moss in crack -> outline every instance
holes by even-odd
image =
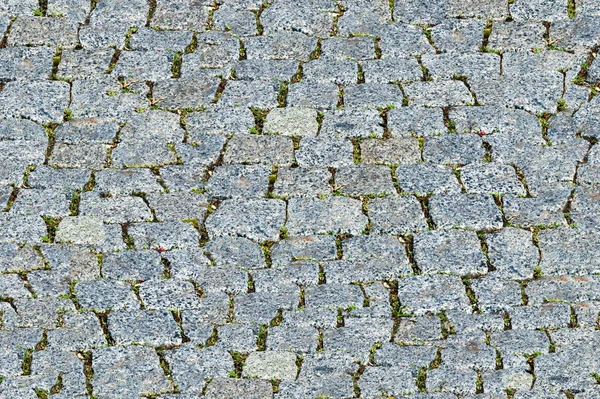
[[[416,385],[418,389],[418,392],[427,392],[426,385],[427,371],[427,367],[422,367],[418,369],[418,370],[416,378]]]
[[[33,354],[34,350],[30,348],[29,348],[24,351],[21,365],[22,375],[26,376],[31,374],[31,367],[33,358]]]
[[[83,370],[86,381],[86,391],[90,399],[95,399],[96,397],[93,392],[93,388],[92,381],[94,377],[94,372],[92,360],[92,351],[88,352],[82,352],[78,353],[78,357],[82,359],[84,364]]]
[[[181,51],[179,51],[174,53],[173,58],[173,62],[171,68],[172,78],[180,78],[181,74],[182,59],[183,55]]]
[[[322,43],[320,38],[317,42],[317,44],[315,50],[311,53],[310,58],[310,60],[315,60],[320,58],[322,53]]]
[[[282,108],[287,106],[287,98],[288,92],[289,82],[286,81],[282,81],[280,85],[277,98],[278,108]]]
[[[215,94],[215,96],[212,102],[213,104],[218,102],[222,95],[225,89],[227,82],[227,80],[222,78],[220,83]]]
[[[350,140],[352,142],[353,148],[353,160],[354,164],[360,164],[361,162],[361,149],[360,145],[361,139],[359,138],[354,138]]]
[[[569,18],[575,18],[576,16],[576,0],[568,0],[567,9],[567,14]]]
[[[477,232],[477,236],[480,242],[480,244],[481,250],[484,255],[484,256],[488,270],[488,272],[492,272],[496,270],[496,269],[492,264],[490,260],[489,254],[489,250],[487,240],[484,232]]]
[[[234,370],[230,371],[229,376],[232,378],[241,378],[244,365],[249,354],[235,351],[231,351],[230,354],[232,357],[234,365]]]
[[[52,386],[50,390],[50,394],[53,395],[60,393],[62,393],[61,392],[63,388],[63,373],[60,373],[57,378],[57,382]]]
[[[173,387],[173,393],[179,393],[180,390],[176,381],[174,380],[172,371],[167,361],[165,356],[164,349],[160,348],[156,348],[156,353],[159,358],[159,363],[162,370],[165,376],[171,383]]]
[[[537,116],[542,130],[541,134],[546,143],[546,145],[552,145],[552,143],[548,135],[548,132],[550,125],[549,121],[552,116],[553,115],[547,112],[545,112],[538,115]]]
[[[271,268],[272,266],[272,255],[271,251],[273,246],[276,243],[273,241],[266,241],[262,243],[261,244],[261,248],[265,257],[265,263],[267,268]]]
[[[259,331],[257,335],[257,339],[256,344],[258,352],[259,351],[265,351],[266,349],[266,343],[268,331],[268,325],[265,324],[260,326]]]
[[[58,229],[58,225],[59,225],[62,219],[61,218],[45,217],[44,218],[43,217],[44,221],[45,221],[47,230],[47,234],[46,235],[42,237],[42,241],[46,243],[53,243],[55,239],[56,233]]]
[[[263,134],[263,130],[269,110],[265,109],[255,108],[251,108],[251,111],[254,117],[255,122],[255,126],[251,129],[251,133],[259,134]]]
[[[81,196],[81,191],[79,190],[75,190],[72,194],[71,200],[69,206],[70,216],[77,216],[79,213],[79,208]]]
[[[471,283],[469,278],[462,278],[463,286],[464,284],[466,294],[468,298],[474,313],[480,313],[480,311],[478,305],[478,301],[475,293],[473,289],[472,288]]]
[[[137,34],[138,28],[135,26],[131,26],[126,33],[125,37],[125,41],[124,50],[131,50],[130,44],[131,38],[136,32]]]

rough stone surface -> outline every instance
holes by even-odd
[[[599,397],[600,293],[600,63],[596,54],[600,43],[600,0],[127,0],[0,0],[0,398],[193,399],[509,399],[589,399]]]

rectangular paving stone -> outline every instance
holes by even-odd
[[[4,214],[0,216],[0,242],[5,243],[41,243],[43,237],[47,235],[47,231],[45,223],[42,217],[36,216],[16,216]]]
[[[421,28],[410,24],[418,21],[412,21],[408,23],[402,23],[388,24],[380,26],[373,32],[376,36],[380,36],[379,46],[381,50],[381,59],[394,58],[402,58],[415,55],[435,52],[435,50],[429,43]],[[433,15],[431,3],[424,3],[428,15]],[[403,9],[400,3],[398,8],[395,7],[394,10]]]
[[[463,82],[455,80],[448,80],[444,81],[420,82],[414,82],[402,86],[405,94],[408,99],[410,105],[434,107],[442,107],[468,105],[474,103],[473,97]]]
[[[345,36],[350,36],[351,34],[368,33],[371,27],[391,22],[391,11],[388,4],[383,1],[366,2],[361,0],[354,0],[345,3],[345,7],[344,15],[338,18],[337,29],[338,27],[338,34]]]
[[[50,48],[18,47],[4,48],[0,50],[0,81],[25,80],[44,80],[48,78],[52,70],[52,59],[54,55],[54,51]]]
[[[165,52],[155,51],[123,51],[120,55],[118,61],[111,74],[125,79],[129,81],[135,80],[152,81],[167,79],[171,77],[171,64],[168,56]]]
[[[418,137],[438,135],[447,131],[447,129],[444,124],[444,120],[443,111],[438,108],[430,108],[419,106],[410,106],[408,107],[397,107],[390,110],[387,115],[388,123],[388,128],[394,137],[404,137],[416,135]]]
[[[472,163],[461,168],[460,172],[461,179],[468,193],[507,194],[512,194],[520,196],[526,195],[525,190],[521,183],[518,179],[514,168],[504,164],[491,162],[489,163]]]
[[[108,144],[112,143],[119,129],[119,124],[107,120],[97,119],[80,119],[66,122],[57,127],[55,131],[55,139],[57,143],[77,144],[86,143],[99,143]]]
[[[298,71],[299,62],[292,60],[246,60],[248,59],[235,62],[232,66],[232,68],[235,72],[235,78],[242,80],[261,80],[266,79],[271,80],[275,80],[280,82],[285,81],[289,82]]]
[[[186,344],[179,348],[165,352],[166,357],[173,371],[174,379],[184,392],[188,392],[192,395],[198,394],[203,391],[206,381],[226,377],[233,366],[233,362],[230,354],[222,348],[214,346],[200,349],[190,344]]]
[[[256,16],[254,12],[240,7],[234,3],[226,3],[219,7],[220,8],[214,12],[213,21],[215,27],[220,30],[227,30],[239,35],[248,36],[255,34],[257,31],[256,20]]]
[[[512,195],[506,195],[504,198],[504,211],[506,219],[513,225],[524,228],[528,228],[534,226],[566,226],[566,221],[562,212],[570,194],[570,190],[556,190],[540,196],[536,198],[523,198]]]
[[[127,396],[136,396],[142,393],[154,392],[159,393],[164,393],[172,389],[172,384],[164,375],[160,365],[160,361],[154,349],[141,346],[118,346],[95,349],[92,353],[92,362],[95,366],[92,384],[94,391],[101,398],[109,398],[114,395]],[[104,386],[111,386],[110,392],[102,394]]]
[[[175,151],[177,152],[178,158],[186,165],[195,165],[210,166],[216,163],[219,159],[226,141],[224,136],[213,134],[202,134],[195,137],[193,141],[189,145],[180,143],[175,145]]]
[[[267,34],[272,34],[281,31],[294,31],[301,32],[310,36],[325,37],[329,36],[333,19],[332,11],[335,11],[335,4],[330,1],[321,1],[315,4],[314,1],[301,0],[293,4],[285,2],[275,2],[261,14],[261,21]]]
[[[142,198],[138,197],[122,196],[123,197],[101,198],[97,193],[82,193],[79,210],[81,215],[86,216],[95,216],[100,218],[106,223],[122,223],[148,221],[152,220],[152,215]]]
[[[214,237],[223,237],[232,236],[243,237],[261,242],[266,240],[275,241],[279,238],[280,228],[285,224],[285,205],[284,201],[263,199],[252,199],[250,200],[227,200],[222,203],[215,213],[211,214],[206,221],[206,226],[209,236]],[[243,208],[244,212],[240,213]]]
[[[143,109],[148,106],[148,102],[144,95],[140,93],[121,93],[122,86],[115,77],[99,76],[86,79],[81,79],[75,80],[72,84],[70,109],[74,118],[125,118],[134,115],[136,109]]]
[[[269,176],[271,173],[271,169],[265,166],[259,165],[226,165],[215,168],[206,186],[209,197],[217,199],[244,198],[264,198],[267,194],[269,186]]]
[[[358,307],[362,307],[364,297],[359,287],[355,285],[347,285],[337,284],[333,285],[329,284],[325,284],[315,286],[307,287],[306,292],[306,306],[309,308],[313,307],[322,308],[333,308],[331,309],[347,308],[351,306]]]
[[[302,67],[302,78],[304,82],[321,83],[332,83],[344,85],[351,85],[357,82],[359,68],[356,61],[348,59],[324,58],[320,58],[303,64]]]
[[[217,378],[210,382],[206,389],[206,399],[233,399],[239,397],[239,395],[249,399],[267,399],[272,396],[272,388],[268,381],[256,379],[243,379]]]
[[[184,51],[188,45],[190,45],[193,36],[193,32],[187,31],[163,31],[145,27],[139,27],[135,34],[131,36],[130,46],[133,51],[144,51],[161,50],[171,52]]]
[[[337,234],[346,234],[359,235],[365,227],[368,219],[362,213],[360,201],[343,197],[332,197],[327,199],[307,198],[293,198],[288,201],[288,216],[286,227],[290,235],[294,236],[301,235],[326,234],[330,233]]]
[[[322,122],[319,135],[325,137],[329,137],[337,139],[362,137],[382,137],[383,133],[382,121],[378,111],[374,110],[369,110],[350,108],[343,108],[343,109],[327,112]]]
[[[225,266],[238,267],[245,270],[254,269],[260,269],[264,268],[266,264],[265,257],[259,245],[245,238],[239,237],[218,237],[213,239],[204,247],[206,252],[217,266]]]
[[[65,18],[50,17],[46,18],[31,16],[22,16],[14,21],[11,27],[11,31],[7,41],[8,46],[43,46],[72,48],[78,43],[76,26],[70,26],[68,22]]]
[[[481,138],[475,135],[469,134],[447,134],[441,136],[427,137],[424,144],[423,153],[424,160],[436,163],[447,164],[456,164],[463,165],[473,163],[478,163],[482,161],[486,151],[483,147]]]
[[[336,251],[335,238],[331,236],[326,236],[314,235],[316,236],[296,237],[292,237],[281,240],[272,247],[271,258],[274,267],[282,267],[295,260],[304,259],[310,259],[318,261],[332,260],[337,257]]]
[[[446,16],[451,17],[460,17],[467,18],[471,17],[501,19],[505,18],[508,14],[508,9],[509,3],[505,0],[487,0],[483,1],[473,0],[462,1],[456,0],[449,0],[446,5]]]
[[[472,230],[496,230],[501,229],[503,225],[501,213],[496,205],[492,196],[488,195],[467,194],[451,195],[441,195],[432,195],[429,201],[429,206],[432,219],[438,228],[462,228]]]
[[[108,253],[103,257],[103,275],[107,278],[118,280],[136,281],[140,282],[159,277],[164,271],[164,267],[161,262],[160,256],[157,251],[145,250],[129,250],[124,252]]]
[[[489,40],[488,45],[492,49],[501,51],[522,50],[530,50],[536,48],[545,48],[545,43],[543,39],[545,29],[541,22],[517,22],[513,23],[503,22],[499,22],[494,24]]]
[[[137,142],[141,141],[165,143],[171,142],[175,143],[183,141],[185,133],[181,127],[178,115],[169,112],[152,110],[148,112],[138,113],[131,118],[128,118],[127,123],[120,129],[119,138],[120,142]]]
[[[306,137],[312,137],[317,135],[319,130],[319,124],[317,121],[318,113],[315,109],[307,108],[294,107],[292,108],[274,108],[268,113],[263,128],[263,133],[276,133],[287,136]]]
[[[108,327],[115,342],[120,345],[129,345],[135,342],[143,345],[156,346],[169,346],[181,344],[181,338],[179,335],[179,328],[169,311],[163,310],[115,310],[108,315]]]
[[[582,276],[596,274],[598,267],[598,257],[596,256],[600,247],[598,244],[600,240],[600,236],[595,232],[590,232],[580,231],[575,228],[560,227],[562,228],[548,229],[540,232],[539,237],[539,245],[542,254],[542,258],[539,266],[545,275],[577,275]]]
[[[107,158],[107,151],[110,146],[103,144],[68,144],[58,143],[53,147],[51,156],[48,160],[48,164],[53,167],[68,168],[87,168],[96,170],[101,169],[105,166]]]
[[[140,142],[138,143],[123,143],[113,150],[111,157],[111,164],[121,168],[148,168],[177,163],[177,156],[171,149],[166,146],[162,147]]]
[[[62,122],[64,111],[69,105],[69,84],[62,82],[54,82],[34,81],[20,82],[16,81],[14,82],[8,82],[0,94],[0,116],[5,118],[9,117],[30,119],[37,123]]]
[[[289,166],[293,163],[293,144],[291,139],[287,137],[274,135],[237,134],[228,141],[226,151],[222,161],[226,164],[259,164]]]
[[[198,79],[173,79],[157,81],[154,86],[154,96],[158,99],[162,99],[159,106],[169,109],[184,109],[189,108],[193,109],[210,105],[214,100],[220,81],[218,78],[202,78]]]
[[[480,50],[482,43],[482,33],[485,26],[484,21],[479,19],[460,19],[456,20],[446,20],[430,29],[431,34],[436,47],[442,52],[476,52]]]
[[[388,167],[380,165],[355,165],[351,166],[343,166],[337,169],[335,176],[335,185],[342,188],[338,190],[343,194],[356,197],[371,195],[375,196],[396,194],[391,177],[391,171]]]
[[[516,22],[527,21],[548,21],[552,22],[554,21],[568,18],[567,12],[568,2],[561,0],[554,0],[546,2],[537,1],[530,3],[522,3],[511,6],[511,14]]]
[[[564,303],[546,303],[548,304],[536,305],[529,307],[516,307],[510,311],[511,322],[511,326],[517,329],[521,328],[528,329],[540,329],[544,328],[551,329],[564,328],[569,326],[571,322],[571,309],[569,305]]]
[[[209,10],[209,4],[205,2],[199,2],[188,0],[178,0],[174,1],[166,0],[158,0],[151,23],[151,27],[155,27],[163,30],[181,30],[183,29],[201,32],[206,29]]]
[[[189,142],[197,142],[206,134],[219,134],[225,136],[244,133],[248,133],[251,128],[255,126],[255,121],[251,110],[246,107],[225,107],[211,106],[203,111],[190,113],[186,117],[186,128],[189,135]]]
[[[533,237],[531,232],[525,230],[513,228],[504,228],[499,232],[485,235],[486,242],[488,246],[488,254],[490,262],[495,269],[493,274],[508,278],[532,278],[535,267],[537,267],[539,260],[539,252],[533,243]]]
[[[328,39],[322,42],[322,57],[325,58],[344,59],[363,60],[374,58],[375,54],[374,40],[372,38],[361,36],[348,38],[335,37]]]
[[[386,59],[380,59],[363,61],[361,64],[364,75],[365,83],[378,83],[382,84],[396,82],[404,83],[422,79],[423,75],[420,66],[415,58],[390,58]]]
[[[152,193],[146,196],[149,206],[154,210],[157,220],[162,221],[179,221],[195,219],[198,220],[203,220],[206,213],[208,204],[205,196],[194,193],[175,191],[167,193]]]
[[[493,105],[478,107],[458,107],[450,110],[449,117],[454,122],[457,132],[483,133],[483,137],[495,133],[509,133],[521,135],[526,135],[526,137],[533,139],[540,127],[539,120],[533,115],[519,109],[509,109]]]
[[[28,216],[39,216],[59,218],[69,215],[69,201],[65,193],[61,190],[45,189],[47,190],[29,189],[24,189],[19,191],[17,198],[10,210],[11,215]]]
[[[348,87],[344,90],[344,105],[349,107],[382,108],[390,106],[401,107],[404,100],[403,95],[398,86],[391,84],[364,83],[366,84],[355,85]]]
[[[398,296],[405,312],[417,316],[437,313],[443,310],[459,310],[465,312],[471,312],[471,307],[460,278],[456,276],[437,275],[435,276],[424,276],[404,277],[398,281]]]
[[[206,176],[207,168],[206,166],[198,165],[167,165],[160,168],[160,174],[170,191],[189,191],[194,189],[199,190],[204,186]]]
[[[23,0],[25,1],[17,0],[8,0],[2,3],[0,7],[0,15],[9,17],[23,15],[31,15],[34,9],[40,5],[34,0]]]
[[[255,36],[248,37],[244,41],[248,59],[295,59],[301,61],[308,61],[312,52],[316,49],[317,39],[306,35],[300,32],[290,31],[292,32],[279,32],[271,35]]]
[[[492,78],[500,76],[501,68],[501,60],[499,55],[489,53],[473,54],[464,54],[445,53],[441,54],[426,54],[422,56],[422,61],[430,76],[435,79],[452,79],[456,77],[463,76],[468,78],[477,77],[487,77]]]
[[[475,233],[461,230],[449,230],[447,231],[436,231],[420,232],[414,236],[414,245],[415,261],[419,269],[425,274],[442,273],[448,273],[461,276],[478,275],[485,275],[488,271],[483,252],[481,250],[481,245]]]
[[[425,23],[432,24],[439,23],[445,17],[445,3],[436,3],[432,4],[429,2],[422,0],[401,0],[394,6],[394,16],[396,20],[406,23]]]
[[[133,193],[151,193],[164,191],[158,182],[156,178],[149,169],[131,169],[125,170],[108,169],[99,171],[95,175],[95,182],[94,191],[106,195],[129,195]]]
[[[287,99],[287,106],[292,107],[312,108],[321,109],[333,109],[337,106],[339,99],[339,89],[336,84],[330,82],[308,81],[304,81],[289,85]]]
[[[256,80],[254,81],[230,81],[226,84],[225,89],[219,101],[219,105],[228,107],[245,106],[257,108],[273,108],[277,106],[277,97],[279,86],[277,82],[266,80]]]
[[[413,196],[390,196],[385,198],[376,198],[369,201],[368,206],[369,219],[372,223],[371,232],[379,234],[387,234],[400,235],[418,231],[426,230],[428,226],[419,203]]]
[[[361,154],[361,162],[365,164],[381,164],[390,166],[392,165],[396,166],[402,164],[415,164],[421,162],[421,152],[419,148],[418,142],[415,138],[401,137],[393,137],[386,140],[372,139],[362,140],[360,144]]]
[[[155,249],[161,251],[176,248],[195,247],[199,244],[200,234],[192,224],[179,221],[167,221],[169,222],[149,223],[138,223],[130,225],[128,229],[128,234],[132,237],[135,247],[141,249]]]
[[[76,284],[75,289],[80,305],[85,309],[96,309],[100,311],[107,311],[113,309],[129,308],[130,309],[138,309],[140,305],[129,283],[119,281],[111,279],[96,279],[98,280],[83,281]]]
[[[417,195],[426,195],[435,193],[460,194],[460,186],[450,167],[431,163],[418,163],[413,165],[400,165],[396,170],[397,180],[401,191],[407,193],[413,193]]]

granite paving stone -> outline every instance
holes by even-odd
[[[2,0],[0,8],[0,398],[193,399],[459,399],[588,399],[600,397],[598,353],[600,316],[600,127],[599,0],[128,0]]]
[[[493,197],[489,195],[465,194],[450,195],[441,194],[437,195],[432,195],[429,201],[430,213],[433,221],[439,229],[458,228],[480,231],[483,230],[496,230],[501,229],[503,225],[501,211],[496,205]]]
[[[320,83],[333,83],[339,85],[351,85],[356,83],[358,79],[359,67],[358,63],[352,59],[340,58],[333,58],[329,57],[310,61],[302,65],[302,75],[303,81],[312,83],[318,85]],[[298,88],[309,86],[304,86],[298,86]]]
[[[488,270],[483,254],[480,247],[480,243],[475,233],[461,230],[448,230],[446,231],[434,231],[424,232],[416,234],[414,243],[415,261],[417,265],[424,274],[443,273],[449,273],[463,276],[470,275],[486,274]]]
[[[230,236],[247,238],[252,240],[263,241],[269,240],[274,241],[278,239],[281,227],[285,224],[286,205],[283,201],[272,199],[258,199],[250,200],[233,199],[224,201],[216,212],[209,216],[206,222],[206,226],[209,236],[214,237],[225,237]],[[243,214],[239,212],[243,210]]]

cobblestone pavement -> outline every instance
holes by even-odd
[[[0,0],[0,371],[0,399],[71,398],[106,399],[327,399],[363,398],[466,399],[600,399],[600,94],[600,0],[121,0]]]

